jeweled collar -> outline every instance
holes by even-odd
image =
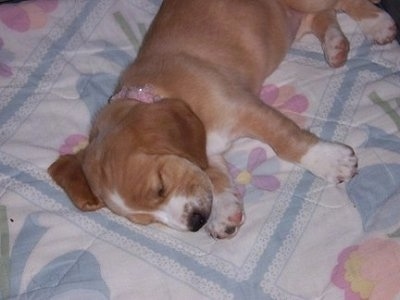
[[[147,84],[143,86],[123,86],[119,92],[111,97],[108,102],[111,102],[116,100],[120,100],[127,99],[136,100],[143,103],[153,103],[158,101],[161,100],[161,97],[155,93],[155,90],[153,86]]]

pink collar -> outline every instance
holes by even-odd
[[[138,87],[139,86],[126,87],[128,86],[123,86],[119,92],[110,98],[109,102],[114,101],[120,99],[127,99],[136,100],[143,103],[153,103],[158,101],[162,98],[154,93],[154,88],[150,85],[146,85]]]

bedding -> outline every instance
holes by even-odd
[[[327,66],[318,41],[310,35],[295,43],[278,70],[266,80],[260,95],[260,100],[279,109],[304,127],[325,139],[349,143],[359,156],[359,173],[351,182],[335,186],[317,178],[300,168],[279,159],[268,146],[249,139],[240,139],[226,155],[232,178],[245,201],[246,221],[236,237],[229,240],[213,240],[204,230],[194,233],[177,232],[159,225],[143,226],[135,225],[105,209],[90,213],[83,213],[75,208],[61,189],[51,181],[46,169],[60,154],[73,153],[86,145],[91,119],[112,94],[120,72],[134,58],[144,34],[160,4],[160,0],[95,1],[73,0],[34,0],[0,5],[0,299],[335,299],[400,299],[400,46],[395,42],[385,46],[374,45],[363,36],[357,24],[344,15],[339,15],[339,21],[351,44],[348,63],[335,70]]]

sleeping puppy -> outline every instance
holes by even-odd
[[[344,11],[358,21],[366,34],[379,43],[391,42],[395,35],[395,27],[390,17],[366,0],[279,0],[164,0],[160,9],[147,34],[135,61],[121,76],[120,84],[111,102],[100,111],[94,121],[87,148],[74,155],[61,156],[49,168],[50,175],[66,192],[76,206],[83,211],[93,211],[105,206],[115,213],[139,224],[158,222],[181,231],[196,231],[203,227],[215,238],[226,238],[234,236],[244,221],[243,205],[234,190],[222,155],[237,138],[246,137],[257,139],[270,145],[281,158],[299,165],[332,183],[348,181],[356,174],[357,158],[350,146],[321,140],[311,133],[302,129],[279,112],[261,103],[258,96],[263,81],[281,62],[295,37],[308,32],[314,33],[321,41],[328,63],[335,67],[345,62],[349,45],[336,21],[335,10]]]

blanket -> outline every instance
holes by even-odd
[[[141,226],[115,215],[105,208],[96,212],[84,213],[75,208],[65,194],[48,176],[47,168],[60,154],[73,153],[86,146],[92,118],[112,94],[120,73],[134,58],[144,34],[160,4],[161,0],[95,0],[34,0],[0,5],[0,299],[328,299],[400,299],[400,47],[396,42],[383,46],[375,45],[364,37],[358,25],[345,15],[338,15],[341,26],[351,44],[348,63],[337,69],[328,68],[316,37],[308,36],[295,43],[276,72],[265,80],[259,100],[282,111],[300,125],[327,140],[343,142],[353,146],[359,158],[359,174],[347,184],[331,185],[294,165],[279,160],[269,146],[250,139],[239,139],[225,156],[233,180],[245,202],[246,221],[235,238],[228,240],[213,240],[203,229],[196,233],[177,232],[159,225]]]

